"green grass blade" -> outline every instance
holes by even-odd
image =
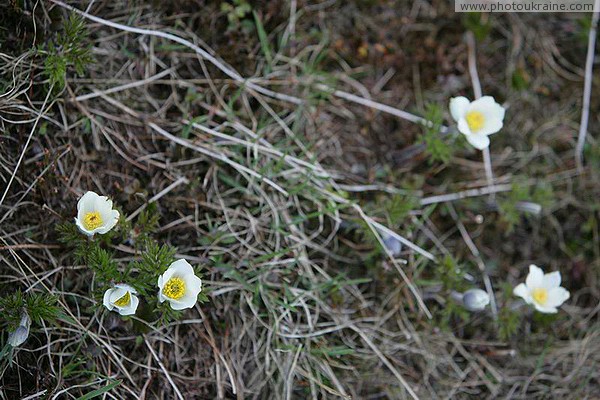
[[[78,400],[87,400],[95,398],[103,394],[108,392],[123,382],[120,380],[116,380],[101,388],[92,391],[78,398]]]

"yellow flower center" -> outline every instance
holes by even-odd
[[[538,304],[543,305],[547,302],[548,297],[548,293],[547,289],[543,288],[537,288],[532,291],[532,296],[533,298]]]
[[[168,280],[163,288],[163,294],[167,297],[176,300],[180,299],[185,293],[186,286],[184,280],[178,277],[174,277]]]
[[[84,215],[83,219],[83,223],[84,227],[88,230],[93,230],[103,225],[103,221],[101,216],[99,212],[95,211],[93,212],[89,212]]]
[[[469,127],[472,132],[476,132],[480,130],[483,126],[485,121],[484,115],[480,112],[476,111],[471,111],[466,114],[465,118]]]
[[[114,302],[114,305],[121,307],[127,306],[130,302],[131,300],[131,296],[130,292],[126,292],[123,296]]]

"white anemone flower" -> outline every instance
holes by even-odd
[[[104,306],[110,311],[114,310],[121,315],[134,315],[139,304],[139,301],[136,290],[127,284],[116,284],[115,286],[105,291],[103,301]]]
[[[159,294],[158,296],[161,303],[167,300],[175,311],[193,307],[202,288],[202,282],[200,278],[196,276],[192,267],[186,260],[181,259],[172,263],[169,267],[158,279]]]
[[[489,96],[484,96],[472,102],[471,102],[464,96],[451,98],[449,107],[452,117],[457,123],[458,130],[466,136],[467,141],[477,149],[482,150],[488,147],[490,143],[488,136],[502,129],[505,110],[500,104],[496,103],[493,97]]]
[[[77,206],[78,212],[75,220],[76,224],[81,231],[88,236],[92,236],[97,233],[104,234],[111,230],[117,223],[120,215],[118,211],[113,209],[113,202],[105,196],[101,196],[91,191],[87,191],[79,200]]]
[[[522,283],[515,287],[513,293],[518,296],[524,299],[526,303],[531,304],[539,311],[543,313],[556,313],[558,307],[564,303],[570,297],[570,293],[564,288],[560,286],[561,282],[561,273],[557,271],[546,274],[538,267],[534,265],[529,265],[529,273],[524,284]]]

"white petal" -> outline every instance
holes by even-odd
[[[458,129],[460,133],[465,134],[463,135],[468,136],[472,135],[472,133],[465,118],[461,118],[458,122],[457,125],[457,129]]]
[[[451,99],[449,104],[450,112],[453,118],[458,123],[460,119],[464,117],[468,109],[470,102],[466,97],[458,96],[460,97],[455,97]]]
[[[518,284],[513,290],[513,294],[524,299],[526,303],[531,304],[532,300],[530,292],[526,285],[522,283]]]
[[[124,296],[128,293],[128,290],[122,287],[115,287],[112,291],[111,295],[110,293],[109,301],[114,305],[115,302]]]
[[[548,299],[545,305],[547,307],[558,307],[562,305],[566,300],[570,298],[570,292],[565,289],[561,287],[554,287],[548,291]]]
[[[103,215],[104,225],[96,229],[97,233],[104,234],[111,230],[117,223],[119,219],[119,212],[116,210],[110,210],[110,212],[106,215],[108,215],[105,220]]]
[[[187,261],[183,259],[179,259],[172,263],[168,268],[167,272],[171,272],[171,276],[178,276],[182,277],[190,274],[194,274],[194,271],[191,265]]]
[[[166,272],[164,273],[158,277],[158,281],[157,284],[159,289],[158,296],[159,302],[162,303],[167,299],[162,293],[163,287],[164,289],[164,284],[166,283],[166,279],[165,278]]]
[[[87,230],[83,225],[80,218],[75,218],[75,222],[80,231],[88,236],[92,236],[94,235],[94,231]]]
[[[536,288],[542,287],[544,274],[542,269],[533,264],[529,266],[529,273],[526,279],[526,284],[529,290]]]
[[[492,96],[484,96],[472,102],[471,102],[467,111],[477,111],[482,113],[487,116],[499,118],[501,120],[503,120],[505,114],[505,110],[501,105],[496,102]]]
[[[177,310],[181,310],[189,308],[191,308],[195,305],[196,301],[197,300],[190,297],[188,297],[184,296],[183,298],[178,301],[170,300],[171,306],[172,309]]]
[[[559,271],[554,271],[543,276],[542,285],[542,287],[547,288],[545,289],[550,289],[559,287],[561,283],[561,276]]]
[[[496,133],[502,129],[503,125],[503,121],[497,118],[490,118],[484,117],[485,119],[484,125],[482,127],[477,133],[481,135],[490,135]]]
[[[552,313],[557,313],[557,308],[553,307],[546,306],[542,306],[535,302],[533,303],[536,310],[543,313],[549,313],[554,314]]]
[[[20,326],[26,327],[28,330],[31,324],[31,320],[28,314],[23,312],[22,317],[20,322]]]
[[[29,335],[29,328],[24,326],[18,326],[17,329],[9,334],[7,342],[13,347],[15,347],[19,346],[25,342]]]
[[[477,134],[466,135],[466,138],[469,143],[473,146],[479,150],[483,150],[485,148],[489,147],[490,141],[489,137],[488,136],[477,133]]]
[[[128,291],[132,294],[137,294],[137,292],[132,286],[122,283],[118,283],[120,284],[115,284],[114,288],[122,288]]]
[[[135,314],[136,311],[139,304],[139,300],[137,296],[133,295],[132,294],[130,303],[128,306],[120,308],[118,312],[122,315],[131,315]]]
[[[113,309],[114,307],[112,303],[110,301],[110,297],[112,293],[115,290],[112,288],[107,290],[106,290],[103,297],[103,304],[109,311]]]
[[[92,191],[88,191],[79,199],[77,207],[78,211],[78,217],[81,218],[83,214],[90,211],[94,211],[96,201],[99,196],[98,194]]]
[[[186,280],[186,296],[188,293],[196,300],[198,295],[202,290],[202,280],[198,277],[195,275],[190,275]]]
[[[96,195],[93,204],[94,211],[97,211],[101,213],[112,208],[112,202],[107,198],[109,197],[105,196]]]

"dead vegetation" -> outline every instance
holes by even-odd
[[[274,1],[270,2],[138,1],[48,1],[0,5],[4,23],[0,36],[0,121],[0,266],[3,297],[19,290],[55,294],[63,314],[56,322],[33,326],[29,340],[11,358],[2,360],[2,398],[79,398],[90,393],[114,399],[293,398],[511,398],[593,398],[599,394],[598,280],[600,245],[598,237],[598,85],[592,87],[585,170],[577,171],[574,152],[581,113],[589,15],[527,14],[459,15],[444,1]],[[160,218],[154,235],[192,263],[204,265],[204,281],[210,300],[166,326],[152,326],[137,317],[127,320],[100,307],[94,276],[58,241],[57,224],[73,219],[77,199],[86,189],[109,195],[131,220],[147,207]],[[429,117],[432,103],[446,112],[448,97],[463,94],[473,98],[472,77],[469,73],[467,30],[476,35],[476,64],[483,92],[494,96],[508,107],[504,130],[495,136],[491,147],[495,183],[491,200],[480,153],[468,148],[452,130],[441,137],[452,155],[447,162],[433,161],[429,148],[419,144],[423,129],[416,116]],[[516,306],[511,291],[531,263],[560,271],[572,297],[558,315],[547,317]],[[82,57],[67,45],[55,48],[58,58],[66,60],[66,80],[54,80],[47,61],[68,19],[78,15],[85,31],[76,49],[89,48],[90,58],[79,75],[75,69]],[[484,286],[488,280],[498,308],[470,314],[449,300],[448,291]],[[126,243],[113,243],[121,261],[136,259],[134,230]],[[394,231],[404,241],[399,255],[382,245]],[[539,216],[523,212],[523,203],[543,206]]]

